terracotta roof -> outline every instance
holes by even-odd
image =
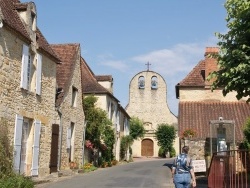
[[[61,61],[60,57],[54,52],[50,45],[45,38],[39,29],[37,27],[36,34],[37,42],[39,46],[39,50],[45,51],[48,55],[49,55],[55,60],[56,60],[57,63],[60,63]]]
[[[0,0],[0,9],[2,13],[3,18],[2,18],[4,26],[8,26],[7,27],[21,36],[30,43],[32,41],[21,19],[17,10],[27,9],[27,7],[28,3],[22,3],[21,4],[19,0]],[[42,34],[40,30],[37,28],[36,32],[37,38],[37,43],[39,47],[39,49],[45,52],[52,58],[57,62],[60,62],[59,58],[56,55],[53,51],[45,38]]]
[[[3,22],[4,26],[5,24],[15,31],[19,33],[27,40],[31,42],[30,36],[25,28],[25,27],[20,18],[16,9],[15,8],[15,4],[17,3],[21,3],[17,0],[0,0],[0,7],[2,14],[3,18]]]
[[[205,85],[205,79],[202,74],[202,70],[205,70],[205,62],[206,64],[205,60],[201,61],[193,68],[193,69],[179,84],[179,86],[200,86],[204,87]]]
[[[68,92],[71,81],[73,75],[74,67],[75,69],[75,64],[77,60],[77,54],[79,49],[80,51],[80,45],[78,44],[54,44],[50,46],[52,47],[52,48],[60,59],[61,59],[62,63],[61,64],[57,64],[57,74],[56,76],[58,88],[63,89],[63,93],[62,91],[57,97],[56,102],[56,106],[59,106],[63,100],[64,97],[67,92]]]
[[[96,75],[95,77],[97,81],[108,81],[112,82],[113,80],[112,75]]]
[[[82,86],[83,94],[106,94],[113,98],[114,99],[119,102],[119,100],[112,95],[108,90],[98,83],[98,82],[95,75],[86,62],[82,57],[81,60],[81,66],[82,82]]]
[[[205,51],[205,59],[200,61],[185,78],[180,82],[176,85],[176,98],[179,98],[179,88],[182,87],[200,87],[205,88],[203,87],[209,88],[211,85],[213,80],[207,81],[206,79],[208,75],[212,72],[216,70],[218,70],[217,62],[216,59],[213,58],[206,55],[211,54],[218,53],[219,49],[220,48],[214,47],[207,47]]]
[[[196,139],[204,139],[209,137],[210,130],[209,123],[210,120],[218,120],[220,116],[225,120],[235,120],[236,140],[240,142],[243,138],[243,134],[242,129],[247,119],[250,115],[250,104],[243,102],[214,102],[200,101],[196,102],[193,101],[189,102],[179,102],[179,117],[178,121],[179,129],[179,136],[186,129],[191,128],[196,129],[198,134]]]

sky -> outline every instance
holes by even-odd
[[[165,79],[167,86],[167,103],[172,113],[178,115],[178,101],[175,94],[175,85],[185,78],[190,71],[204,58],[205,48],[217,46],[218,40],[215,35],[216,32],[223,33],[227,32],[226,21],[226,11],[224,7],[225,0],[104,0],[73,0],[69,1],[63,0],[32,0],[36,4],[37,12],[37,23],[39,28],[47,40],[50,44],[79,43],[81,47],[81,54],[96,76],[97,75],[112,75],[114,82],[114,96],[119,100],[121,105],[125,108],[129,101],[129,85],[131,80],[137,73],[147,70],[146,62],[151,63],[149,70],[157,72]],[[22,3],[27,1],[21,0]]]

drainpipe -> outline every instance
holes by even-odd
[[[83,137],[82,150],[82,165],[84,165],[84,160],[85,154],[84,156],[85,146],[85,135],[86,131],[87,121],[84,120],[83,133]]]
[[[59,128],[60,126],[59,133],[59,146],[58,150],[59,150],[58,158],[57,171],[59,172],[61,168],[61,158],[62,142],[63,129],[62,124],[62,114],[59,109],[60,108],[55,109],[57,110],[59,117]]]

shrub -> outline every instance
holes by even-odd
[[[176,156],[176,152],[174,147],[172,145],[169,149],[170,157],[171,158]]]
[[[88,172],[93,171],[97,169],[97,167],[96,167],[91,163],[87,163],[83,166],[84,172]]]
[[[34,187],[34,182],[30,179],[32,178],[21,176],[23,175],[12,175],[14,176],[5,177],[7,178],[0,179],[0,187],[3,188],[32,188]]]
[[[161,147],[160,147],[158,152],[158,156],[164,158],[166,158],[165,152],[166,153],[164,149]]]
[[[12,168],[13,170],[12,158],[13,160],[12,153],[13,155],[13,150],[8,136],[9,134],[8,130],[8,126],[7,121],[2,118],[0,121],[0,179],[4,178],[5,177],[11,176],[13,173]]]
[[[118,161],[116,160],[112,160],[111,163],[113,165],[117,165],[118,163]]]

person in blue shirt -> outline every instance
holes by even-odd
[[[189,146],[185,146],[182,148],[182,152],[177,157],[174,161],[172,169],[172,173],[173,181],[175,185],[175,188],[190,188],[192,183],[193,188],[194,187],[196,187],[196,180],[193,167],[192,165],[192,161],[188,154],[189,150]]]

